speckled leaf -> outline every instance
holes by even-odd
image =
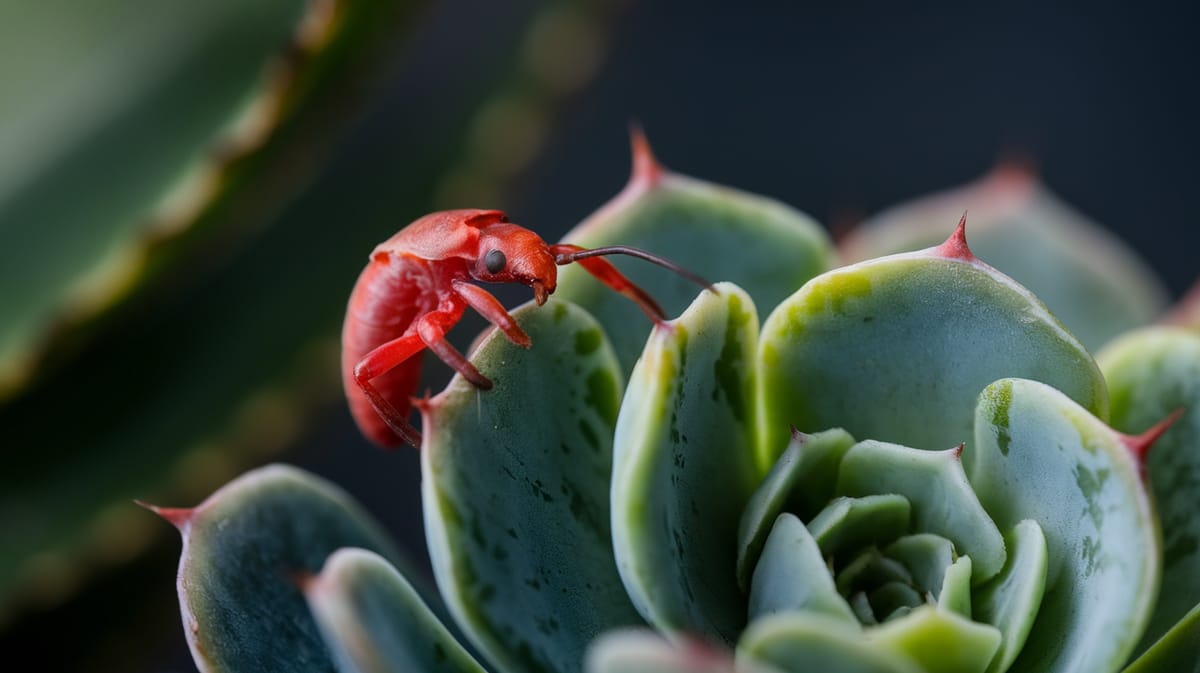
[[[426,605],[408,581],[386,560],[374,552],[352,548],[339,550],[329,557],[319,574],[303,584],[304,593],[321,632],[341,673],[487,673],[457,641]]]
[[[1047,576],[1045,593],[1029,639],[1012,667],[1012,672],[1076,670],[1103,673],[1118,670],[1133,650],[1149,618],[1159,584],[1161,552],[1158,525],[1132,453],[1116,433],[1062,393],[1040,382],[1007,378],[988,386],[979,397],[976,440],[964,453],[964,465],[979,498],[998,525],[1008,530],[1027,518],[1039,523],[1047,542]]]
[[[180,528],[184,543],[179,569],[178,584],[184,630],[196,664],[202,673],[266,671],[332,671],[336,670],[299,586],[303,577],[318,572],[328,556],[338,548],[352,546],[376,550],[397,562],[397,555],[382,529],[339,489],[296,468],[271,466],[247,473],[221,488],[194,510],[159,510],[162,515]]]
[[[1146,461],[1146,469],[1163,533],[1163,576],[1160,597],[1139,650],[1154,642],[1200,601],[1200,520],[1197,516],[1197,496],[1200,492],[1200,334],[1177,328],[1154,327],[1134,332],[1119,339],[1101,353],[1098,359],[1109,383],[1112,403],[1112,427],[1129,434],[1142,433],[1177,410],[1184,412],[1177,422],[1151,446]]]
[[[849,625],[858,625],[854,614],[830,576],[826,561],[812,536],[799,518],[785,512],[778,517],[767,540],[760,559],[755,566],[749,598],[749,618],[751,622],[765,615],[782,612],[805,611],[823,615],[832,620],[840,620]]]
[[[977,585],[997,574],[1005,562],[1005,549],[1002,535],[974,494],[963,470],[959,449],[927,451],[867,439],[857,444],[847,452],[840,469],[837,490],[840,495],[860,497],[887,494],[905,497],[911,506],[913,529],[933,533],[952,540],[959,554],[972,556],[974,570],[973,583]]]
[[[776,669],[757,662],[735,662],[729,655],[699,641],[691,640],[676,644],[670,643],[657,634],[646,631],[617,631],[605,635],[596,640],[589,650],[586,669],[587,673],[775,673]]]
[[[671,173],[657,164],[643,138],[634,136],[634,172],[625,190],[565,236],[563,241],[588,247],[619,244],[642,248],[664,256],[714,282],[731,281],[745,290],[759,307],[773,307],[809,279],[833,266],[832,246],[822,228],[809,217],[777,201]],[[560,270],[558,295],[584,306],[605,326],[625,371],[630,371],[643,350],[645,318],[632,303],[598,283],[576,264]],[[669,317],[681,313],[694,299],[697,287],[669,272],[642,262],[612,257],[613,263],[660,302]]]
[[[1124,673],[1200,673],[1200,604],[1189,612],[1161,638],[1124,670]]]
[[[568,673],[581,670],[586,644],[603,630],[641,623],[623,589],[613,556],[610,528],[609,480],[612,469],[612,435],[620,402],[621,374],[610,346],[593,318],[568,302],[553,300],[540,308],[527,304],[512,313],[533,342],[529,350],[517,347],[495,331],[485,338],[471,359],[495,386],[482,392],[457,375],[447,389],[429,402],[424,413],[425,440],[422,450],[424,516],[429,547],[439,587],[460,627],[500,671],[528,673]]]
[[[1149,323],[1166,304],[1167,295],[1159,279],[1131,248],[1048,191],[1029,171],[1018,165],[1002,165],[978,182],[896,206],[869,219],[838,245],[845,260],[852,262],[927,247],[944,239],[946,228],[968,211],[972,249],[983,259],[1034,292],[1089,350],[1094,350],[1122,332]]]
[[[851,435],[923,448],[945,448],[971,438],[974,401],[983,387],[1003,376],[1019,376],[1048,382],[1103,417],[1108,414],[1105,383],[1091,357],[1030,292],[969,255],[961,232],[938,248],[879,259],[839,269],[815,278],[773,311],[764,324],[759,352],[761,413],[760,450],[773,457],[786,447],[788,423],[803,428],[844,427]]]
[[[923,669],[903,653],[886,652],[874,647],[867,647],[863,632],[859,628],[829,619],[827,616],[808,613],[786,613],[765,617],[752,623],[743,635],[738,645],[737,656],[739,663],[760,661],[773,665],[785,673],[924,673]]]
[[[837,469],[845,452],[854,444],[854,439],[843,430],[834,429],[811,435],[794,431],[788,446],[748,501],[739,521],[737,571],[739,586],[748,592],[750,576],[768,535],[778,516],[786,508],[804,519],[812,519],[833,495],[836,484]]]
[[[728,283],[718,283],[715,294],[704,290],[678,319],[654,328],[624,396],[616,431],[612,491],[614,546],[622,579],[639,610],[651,624],[670,633],[686,632],[732,644],[746,620],[746,601],[735,580],[739,516],[751,494],[757,474],[753,457],[752,364],[758,325],[754,304],[740,288]]]

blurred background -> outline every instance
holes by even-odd
[[[836,3],[540,0],[484,0],[242,3],[130,0],[30,3],[0,0],[0,497],[0,652],[45,671],[191,671],[173,587],[180,542],[172,528],[129,503],[135,496],[166,505],[193,505],[226,480],[255,465],[282,459],[325,476],[360,498],[424,564],[417,451],[381,452],[361,438],[341,402],[336,339],[347,295],[372,246],[426,211],[450,207],[495,207],[554,241],[619,190],[628,176],[630,122],[642,124],[663,164],[679,172],[781,199],[838,231],[888,206],[975,180],[1005,157],[1025,157],[1052,191],[1128,243],[1178,297],[1200,274],[1194,207],[1200,150],[1197,14],[1188,4],[1092,2],[1075,9],[1037,2]],[[458,325],[453,340],[464,347],[484,323],[473,317]],[[444,367],[430,366],[426,384],[436,390],[449,378]],[[508,306],[527,300],[527,290],[500,293]]]

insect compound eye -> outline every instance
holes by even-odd
[[[506,263],[506,256],[501,250],[493,249],[486,254],[485,259],[485,266],[488,272],[492,274],[500,273],[505,267]]]

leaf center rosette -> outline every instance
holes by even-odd
[[[816,277],[777,307],[759,330],[752,299],[730,283],[702,295],[678,319],[655,329],[630,379],[616,426],[612,491],[614,548],[621,577],[641,616],[672,639],[697,637],[735,647],[739,659],[788,671],[1113,671],[1126,662],[1146,624],[1159,582],[1159,542],[1154,515],[1129,438],[1107,427],[1107,386],[1091,356],[1031,293],[971,255],[960,231],[942,246],[851,265]]]

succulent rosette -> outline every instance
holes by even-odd
[[[1088,326],[1086,310],[1064,325],[1036,295],[970,251],[963,223],[941,244],[835,267],[833,247],[811,219],[777,202],[671,174],[660,167],[639,140],[631,185],[566,239],[585,246],[620,243],[647,248],[722,282],[701,293],[650,268],[629,270],[677,318],[649,327],[633,306],[568,269],[550,303],[513,311],[534,344],[528,351],[492,334],[482,339],[470,358],[495,387],[482,393],[460,378],[423,405],[423,514],[438,591],[423,590],[375,523],[335,487],[291,468],[271,467],[234,481],[194,510],[162,510],[185,534],[179,584],[186,632],[201,670],[490,671],[501,673],[1041,672],[1194,671],[1200,649],[1200,525],[1192,514],[1200,483],[1200,333],[1186,326],[1147,327],[1118,338],[1095,359],[1073,333],[1104,334],[1116,320]],[[1073,256],[1066,295],[1103,296],[1085,257]],[[1159,302],[1156,286],[1145,284],[1144,302]],[[1112,268],[1110,278],[1142,271]]]

